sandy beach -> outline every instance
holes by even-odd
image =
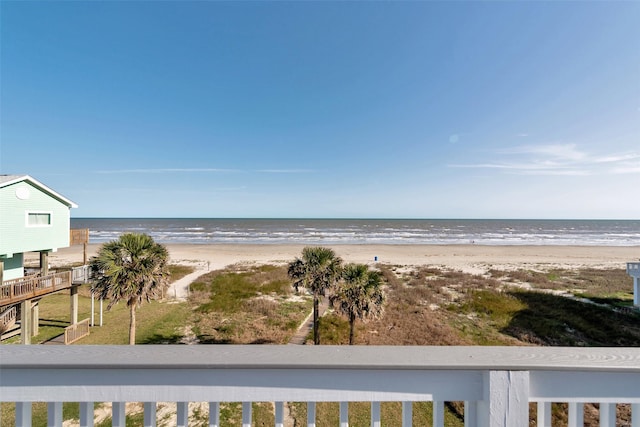
[[[593,267],[598,268],[625,268],[628,261],[636,261],[640,259],[640,247],[594,246],[496,246],[474,245],[332,245],[333,250],[346,262],[366,263],[372,265],[376,262],[395,265],[411,266],[424,265],[444,267],[472,273],[482,273],[491,268],[504,269],[536,269]],[[237,263],[287,263],[301,254],[304,245],[288,245],[220,244],[213,245],[195,244],[167,244],[172,263],[195,265],[198,269],[213,270]],[[80,245],[61,249],[50,254],[50,265],[57,266],[82,262],[84,248]],[[101,245],[89,244],[87,252],[88,257],[94,256]],[[37,254],[32,254],[34,259]]]

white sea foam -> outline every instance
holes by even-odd
[[[616,246],[640,246],[640,220],[621,221],[489,220],[285,220],[224,219],[79,219],[73,218],[72,228],[89,228],[91,242],[99,243],[115,239],[124,232],[142,232],[150,234],[155,240],[165,243],[241,243],[278,244],[282,243],[311,244],[459,244],[502,245],[593,245]]]

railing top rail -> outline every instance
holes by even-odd
[[[185,369],[307,369],[328,370],[345,369],[394,370],[551,370],[626,372],[640,373],[640,348],[519,347],[457,346],[308,346],[204,345],[82,346],[71,347],[41,346],[3,346],[1,350],[0,371],[10,369]]]

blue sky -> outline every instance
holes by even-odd
[[[0,2],[0,174],[29,174],[79,204],[74,217],[362,217],[443,218],[640,218],[640,2],[303,2],[5,1]]]

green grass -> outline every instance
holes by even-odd
[[[215,311],[229,313],[234,313],[239,311],[249,299],[262,295],[285,294],[291,286],[288,280],[279,278],[274,280],[265,279],[269,274],[276,271],[274,266],[261,266],[249,271],[216,273],[204,275],[191,285],[191,292],[205,292],[209,294],[209,301],[198,306],[197,311],[205,313]]]
[[[176,281],[189,274],[195,271],[194,267],[176,264],[169,264],[170,280],[172,282]]]
[[[321,340],[321,344],[328,345],[347,345],[349,342],[349,322],[336,314],[330,313],[331,314],[326,314],[319,320],[319,332]]]
[[[191,314],[187,303],[164,303],[156,301],[144,303],[138,308],[136,315],[137,322],[136,335],[136,343],[141,344],[164,343],[177,343],[182,337],[182,330],[188,325]],[[36,344],[44,342],[64,333],[64,328],[70,325],[70,298],[68,292],[61,292],[47,297],[40,300],[40,325],[38,335],[32,338],[32,343]],[[111,310],[107,310],[107,301],[103,306],[103,327],[95,326],[90,329],[90,335],[76,342],[76,344],[128,344],[129,322],[129,310],[124,302],[114,305]],[[78,296],[79,320],[91,317],[91,298],[82,295]],[[95,324],[99,325],[99,303],[95,300]],[[21,342],[18,336],[4,342],[8,344]]]
[[[483,317],[489,321],[495,328],[504,328],[509,324],[517,313],[526,308],[526,305],[516,298],[508,294],[502,293],[486,289],[488,290],[473,290],[469,295],[469,299],[461,304],[453,306],[461,312],[473,313]]]

